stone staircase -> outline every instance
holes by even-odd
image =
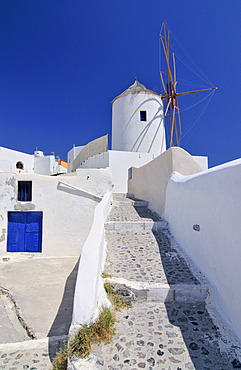
[[[113,283],[120,283],[125,285],[134,291],[137,299],[145,299],[153,301],[172,302],[186,301],[193,302],[205,301],[212,294],[211,289],[202,275],[197,271],[192,263],[183,253],[173,239],[168,230],[168,226],[167,222],[154,212],[147,208],[149,202],[126,198],[122,195],[118,194],[113,196],[112,208],[105,225],[107,246],[108,251],[105,272],[114,278],[108,279]]]
[[[106,280],[110,282],[128,298],[132,301],[132,307],[117,314],[117,333],[112,342],[105,346],[101,345],[94,345],[93,352],[89,358],[82,362],[81,369],[133,369],[145,368],[150,370],[155,369],[190,369],[211,370],[220,369],[227,370],[241,367],[239,343],[235,339],[220,317],[211,303],[213,291],[203,275],[197,269],[192,262],[183,252],[170,234],[166,221],[147,208],[149,203],[123,194],[114,194],[111,209],[105,225],[105,234],[107,246],[107,255],[104,273],[109,276]]]

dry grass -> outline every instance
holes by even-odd
[[[112,339],[115,334],[115,326],[116,320],[114,312],[110,308],[104,307],[101,312],[97,321],[89,325],[83,325],[79,331],[71,338],[69,342],[69,346],[62,349],[57,353],[54,359],[53,364],[52,370],[66,370],[68,357],[74,356],[82,358],[86,358],[90,355],[93,343],[109,343]],[[131,307],[125,303],[117,294],[115,294],[113,285],[107,282],[104,285],[104,286],[108,296],[115,310],[119,311],[126,308]],[[104,277],[108,277],[107,275]]]
[[[130,308],[130,305],[129,305],[114,292],[114,288],[112,284],[108,282],[105,282],[104,285],[104,287],[107,293],[108,297],[111,302],[113,306],[116,311],[120,311],[127,308]]]
[[[103,272],[101,275],[102,278],[110,278],[113,277],[109,274]]]
[[[52,368],[52,370],[66,370],[67,368],[67,362],[69,354],[68,348],[66,347],[57,352],[53,361]]]
[[[95,343],[107,343],[111,341],[115,333],[115,328],[114,326],[116,321],[115,316],[112,310],[106,307],[102,309],[102,310],[97,321],[89,325],[83,325],[81,329],[71,338],[69,343],[69,347],[59,351],[56,355],[53,364],[53,370],[66,370],[67,366],[67,360],[69,356],[76,356],[81,358],[85,358],[89,356],[91,352],[92,344]]]

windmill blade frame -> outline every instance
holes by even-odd
[[[178,97],[184,95],[193,94],[193,93],[217,89],[217,87],[203,89],[178,93],[176,89],[178,81],[177,80],[177,73],[176,60],[174,52],[172,54],[172,58],[170,58],[171,37],[171,33],[170,29],[167,29],[167,22],[163,21],[161,32],[159,36],[161,43],[167,72],[166,83],[163,75],[163,71],[160,71],[160,77],[164,93],[161,96],[162,100],[167,100],[164,116],[165,118],[169,110],[170,114],[170,147],[175,145],[180,146],[180,141],[182,133],[182,124],[181,119],[180,108],[178,102]],[[174,132],[175,134],[175,139],[176,145],[174,142]]]

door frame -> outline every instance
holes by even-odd
[[[42,243],[43,221],[43,211],[8,211],[8,224],[7,247],[7,252],[22,253],[42,253]]]

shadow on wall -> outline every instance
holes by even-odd
[[[72,321],[73,305],[75,289],[79,263],[79,259],[74,268],[68,277],[65,286],[62,300],[60,305],[56,316],[47,336],[50,337],[60,336],[64,336],[69,334],[69,329]],[[52,361],[56,353],[59,349],[55,342],[50,339],[49,342],[49,352],[50,360]],[[59,342],[59,347],[64,343]]]
[[[205,302],[196,303],[186,302],[172,302],[171,291],[170,293],[167,297],[165,303],[166,310],[170,324],[178,327],[187,348],[191,360],[194,366],[189,368],[194,368],[198,370],[209,369],[232,369],[231,360],[226,353],[220,351],[218,340],[222,338],[218,329],[214,324],[206,308]],[[198,289],[199,281],[193,275],[188,266],[185,260],[171,244],[170,240],[165,233],[159,231],[153,233],[159,246],[159,250],[164,272],[168,283],[171,286],[178,284],[195,284]],[[172,348],[174,357],[177,359],[176,365],[178,365],[178,356],[184,351],[180,348]],[[173,333],[168,329],[170,340],[172,340],[172,336],[177,336],[177,334]],[[189,294],[187,287],[186,300],[190,300],[188,296]],[[166,350],[163,347],[162,351]]]

